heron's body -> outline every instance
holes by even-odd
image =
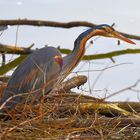
[[[29,55],[26,59],[14,72],[10,80],[9,81],[3,97],[0,101],[0,104],[3,104],[6,100],[14,95],[22,94],[26,93],[30,93],[34,92],[39,91],[39,94],[37,94],[36,98],[40,98],[42,96],[40,91],[42,90],[46,93],[47,93],[52,90],[55,83],[59,80],[62,82],[67,75],[73,70],[80,61],[84,54],[85,50],[85,45],[88,39],[89,39],[94,36],[99,35],[109,37],[115,37],[125,41],[129,43],[134,44],[132,41],[122,36],[118,33],[111,27],[107,25],[100,25],[96,27],[88,29],[88,30],[80,34],[74,43],[74,48],[71,54],[70,54],[66,56],[61,59],[61,55],[59,51],[56,48],[52,47],[46,47],[38,50]],[[9,109],[13,108],[16,104],[22,101],[26,101],[20,96],[14,98],[7,103],[6,102],[5,108]],[[55,57],[56,56],[60,59],[54,59]],[[0,111],[2,112],[3,110],[2,108]],[[63,60],[63,64],[62,66],[62,62]]]
[[[60,66],[54,59],[55,56],[60,56],[61,58],[61,55],[59,51],[53,47],[45,47],[41,49],[39,49],[37,50],[28,56],[24,62],[19,65],[19,66],[15,71],[9,81],[6,89],[4,93],[4,96],[0,101],[1,104],[5,102],[8,98],[14,95],[19,94],[30,93],[35,96],[38,100],[40,98],[42,94],[41,91],[44,90],[43,92],[47,93],[52,89],[55,82],[57,82],[57,78],[59,75],[61,71],[61,67]],[[6,104],[6,108],[10,108],[14,107],[17,103],[24,102],[24,100],[22,100],[26,97],[21,96],[17,96],[11,100]],[[40,59],[43,58],[45,59]]]

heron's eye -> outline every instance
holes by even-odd
[[[114,31],[114,29],[109,27],[105,27],[104,25],[103,29],[107,32],[110,33]]]

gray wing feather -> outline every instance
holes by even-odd
[[[22,93],[28,93],[34,90],[39,90],[37,89],[43,88],[45,92],[46,93],[50,91],[53,87],[53,86],[56,82],[59,75],[61,69],[59,64],[54,61],[54,56],[59,55],[57,56],[61,56],[60,52],[55,48],[53,47],[44,47],[44,48],[37,50],[28,56],[24,62],[19,65],[12,75],[12,76],[9,81],[3,97],[0,101],[0,104],[4,103],[8,98],[14,95]],[[23,100],[23,97],[19,96],[14,98],[9,102],[7,103],[5,107],[10,109],[11,108],[15,106],[15,105]]]

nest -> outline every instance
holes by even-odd
[[[86,96],[80,93],[66,92],[62,92],[62,88],[61,92],[55,92],[49,95],[44,98],[37,104],[29,104],[19,105],[13,110],[8,112],[8,117],[6,116],[1,117],[0,121],[1,139],[42,139],[44,138],[48,140],[69,139],[77,139],[75,140],[82,139],[113,139],[140,139],[140,121],[138,113],[134,113],[130,107],[134,107],[135,103],[129,103],[131,104],[121,102],[119,103],[114,103],[106,102],[103,100],[88,96]],[[137,108],[140,106],[137,104]]]

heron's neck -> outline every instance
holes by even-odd
[[[72,52],[72,53],[65,57],[64,57],[63,61],[64,59],[64,63],[63,67],[64,71],[67,71],[68,73],[74,69],[75,67],[80,61],[84,55],[85,51],[85,45],[88,39],[89,39],[95,35],[95,33],[93,29],[90,29],[86,31],[82,33],[81,33],[75,41],[74,44],[74,48]]]

